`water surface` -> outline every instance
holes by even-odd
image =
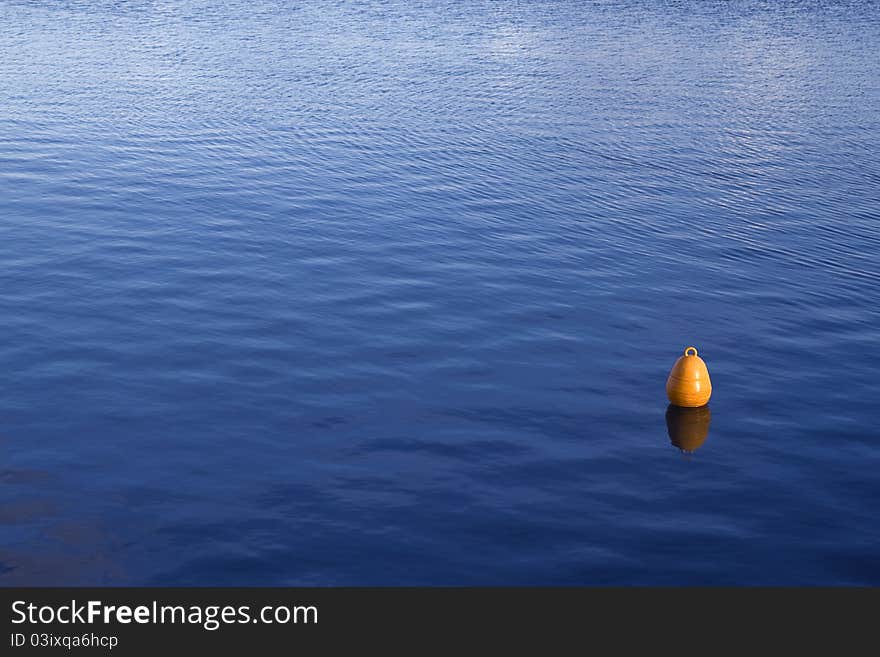
[[[880,435],[880,236],[880,6],[871,2],[424,2],[0,2],[0,584],[880,584]],[[665,376],[678,354],[692,343],[707,361],[715,388],[706,440],[671,441],[666,424]]]

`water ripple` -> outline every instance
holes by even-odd
[[[0,326],[0,448],[0,584],[877,584],[877,441],[880,171],[875,153],[880,131],[880,13],[875,2],[597,2],[511,3],[379,0],[367,3],[101,1],[0,3]],[[695,451],[670,445],[663,385],[671,361],[691,342],[708,358],[715,388],[709,434]]]

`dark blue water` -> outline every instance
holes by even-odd
[[[368,2],[0,2],[0,583],[14,584],[880,584],[880,5],[870,2]],[[675,359],[693,343],[714,378],[710,423],[671,444],[664,381]]]

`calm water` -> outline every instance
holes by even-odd
[[[49,1],[0,3],[0,584],[880,584],[880,156],[880,5],[869,2],[407,2],[343,3]],[[664,383],[674,359],[692,343],[706,360],[715,384],[708,438],[669,440]]]

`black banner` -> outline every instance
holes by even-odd
[[[439,646],[468,650],[476,639],[495,647],[533,648],[544,654],[553,646],[580,645],[586,649],[612,641],[617,650],[651,644],[657,649],[680,649],[711,637],[727,647],[738,642],[745,648],[759,648],[768,637],[818,646],[820,640],[837,649],[859,645],[860,636],[869,637],[880,599],[879,589],[721,589],[457,588],[102,588],[18,589],[1,589],[5,631],[3,654],[143,654],[228,651],[267,653],[315,650],[399,648],[416,653]]]

